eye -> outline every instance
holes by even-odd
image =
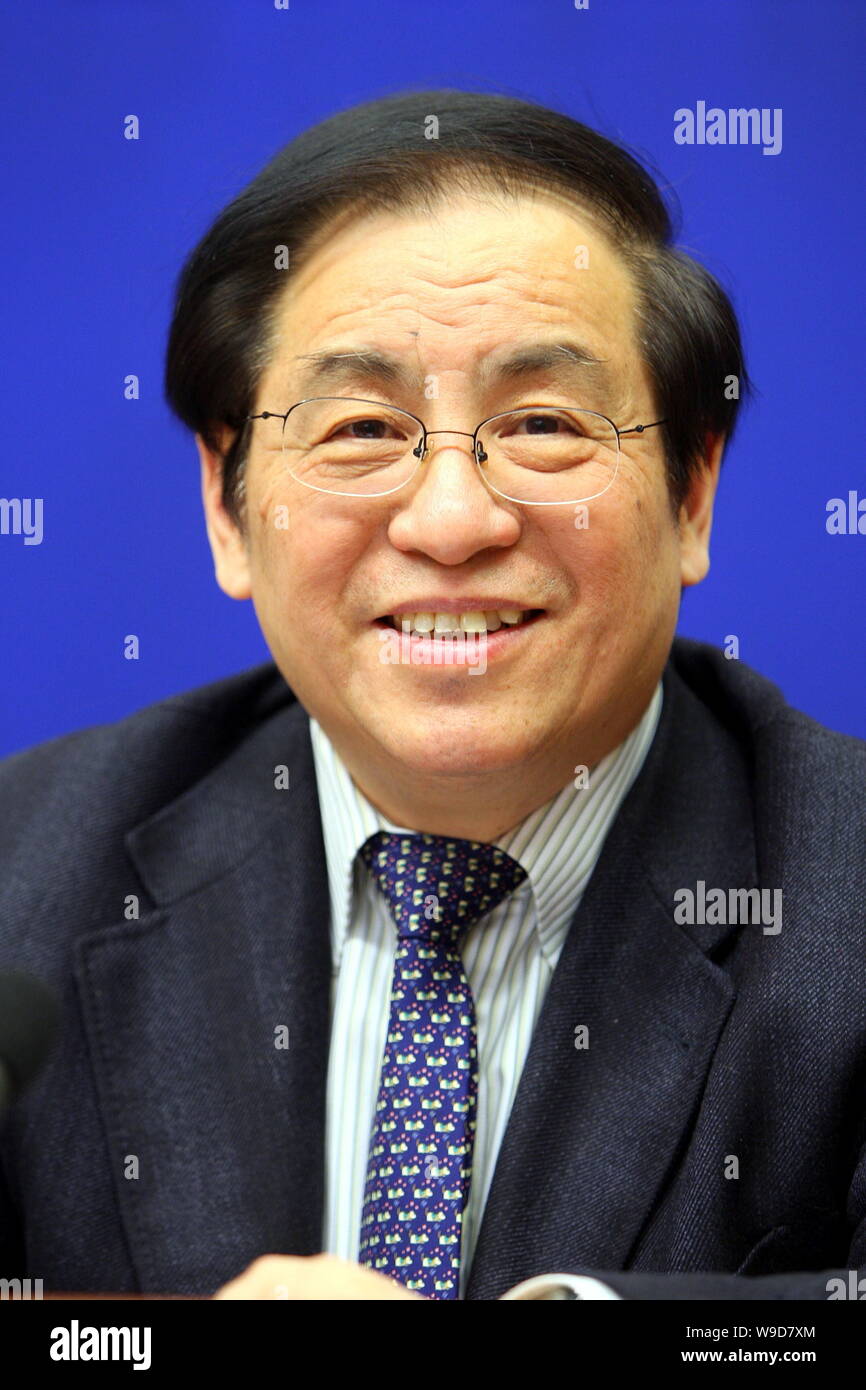
[[[569,414],[552,410],[548,412],[534,411],[518,414],[514,426],[519,433],[525,425],[527,434],[538,435],[568,433],[582,435],[587,432],[579,421]]]
[[[380,418],[369,417],[348,422],[336,428],[330,437],[334,437],[345,431],[350,431],[350,437],[360,439],[380,439],[384,437],[383,432],[389,428],[389,422]]]
[[[365,415],[342,421],[331,426],[325,425],[321,436],[322,442],[366,443],[397,439],[406,441],[408,421],[404,422],[390,415]]]

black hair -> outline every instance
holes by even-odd
[[[245,468],[258,383],[272,356],[277,311],[288,282],[340,221],[366,212],[430,210],[454,192],[499,192],[512,199],[527,191],[558,192],[601,226],[633,275],[636,291],[638,341],[653,384],[666,458],[668,489],[674,516],[701,464],[708,434],[732,436],[740,401],[753,391],[745,368],[739,326],[729,297],[708,270],[673,244],[675,226],[654,180],[632,152],[565,114],[512,96],[448,89],[406,92],[363,103],[333,115],[289,141],[221,213],[189,255],[178,277],[166,356],[165,395],[174,413],[216,453],[225,427],[236,432],[222,459],[222,499],[233,520],[243,526]],[[289,270],[277,268],[276,247],[287,247]]]

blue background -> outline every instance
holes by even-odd
[[[681,239],[733,292],[759,397],[745,412],[722,471],[709,578],[684,596],[680,631],[720,645],[737,633],[742,659],[778,682],[791,702],[833,728],[866,737],[866,536],[828,536],[826,502],[855,488],[864,497],[863,154],[866,5],[857,0],[594,0],[580,12],[570,0],[438,0],[294,0],[280,11],[268,0],[59,0],[4,9],[1,136],[6,202],[0,233],[7,300],[2,398],[5,441],[0,496],[44,498],[45,536],[40,547],[0,534],[0,755],[84,725],[121,717],[149,702],[268,658],[251,605],[232,603],[216,587],[202,518],[195,447],[162,400],[162,371],[173,284],[182,260],[226,202],[296,133],[340,108],[414,85],[495,90],[558,107],[639,151],[674,189],[684,209]],[[701,101],[710,106],[783,108],[783,151],[766,157],[759,146],[675,145],[673,112]],[[139,141],[123,139],[123,118],[133,112],[142,121]],[[122,659],[126,633],[141,637],[140,661]],[[127,373],[141,377],[141,400],[123,400]]]

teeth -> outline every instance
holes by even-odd
[[[464,632],[479,633],[496,631],[502,625],[516,626],[527,616],[524,610],[514,609],[503,609],[495,611],[467,611],[462,613],[422,612],[391,616],[391,621],[398,631],[439,634]]]
[[[463,631],[472,632],[485,632],[487,629],[487,625],[485,613],[480,611],[470,611],[460,615],[460,626]]]
[[[434,629],[435,633],[454,632],[460,630],[460,619],[459,615],[448,613],[441,613],[437,612],[435,615],[435,624]]]

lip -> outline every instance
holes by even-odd
[[[503,609],[524,612],[544,611],[536,606],[500,596],[482,597],[469,595],[465,597],[447,599],[443,597],[423,597],[410,602],[405,602],[384,611],[379,617],[399,616],[421,612],[443,613],[486,612]]]

